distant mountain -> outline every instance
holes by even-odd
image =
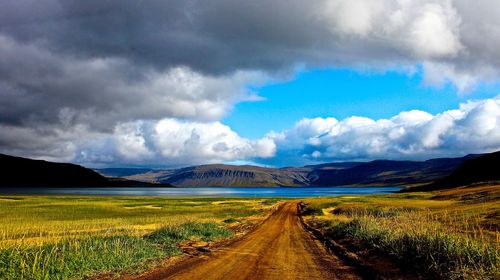
[[[312,170],[308,176],[311,181],[311,185],[321,186],[354,185],[396,185],[419,184],[436,180],[444,177],[448,175],[452,172],[466,159],[473,156],[458,158],[443,158],[424,161],[402,161],[380,160],[373,161],[356,165],[350,168],[333,170],[321,168]]]
[[[92,170],[75,164],[63,163],[57,163],[40,160],[36,160],[0,154],[0,164],[1,168],[0,179],[0,188],[13,187],[129,187],[158,186],[150,183],[145,182],[133,181],[122,178],[107,178]]]
[[[423,161],[409,161],[377,160],[369,162],[350,162],[330,163],[300,167],[271,168],[247,165],[239,166],[217,164],[196,166],[177,169],[168,169],[160,170],[145,168],[109,168],[93,170],[74,164],[49,162],[40,160],[34,160],[0,154],[0,164],[2,172],[0,176],[0,187],[147,187],[168,186],[187,187],[218,186],[222,187],[281,186],[313,186],[420,185],[411,190],[429,190],[488,181],[500,181],[500,152],[480,155],[470,155],[460,158],[442,158]]]
[[[344,169],[351,168],[358,165],[365,163],[363,162],[335,162],[331,163],[327,163],[314,165],[308,165],[304,166],[304,168],[319,169]]]
[[[369,162],[350,162],[330,163],[300,167],[270,168],[254,166],[238,166],[217,164],[196,166],[177,169],[151,170],[139,174],[137,169],[129,170],[119,170],[124,174],[134,174],[123,177],[127,179],[156,183],[166,183],[181,187],[219,186],[223,187],[264,186],[332,186],[365,185],[393,185],[426,184],[443,178],[449,175],[466,160],[476,158],[477,154],[459,158],[442,158],[423,161],[409,161],[377,160]]]
[[[421,186],[411,190],[420,190],[425,191],[443,189],[479,183],[497,182],[500,181],[500,151],[494,153],[479,155],[469,158],[465,161],[448,176],[441,178],[430,184]]]
[[[267,168],[255,166],[235,166],[229,165],[215,164],[213,165],[205,165],[183,168],[175,170],[157,170],[125,177],[125,178],[140,181],[159,183],[166,183],[181,187],[221,186],[301,186],[308,185],[307,170],[301,171],[301,168],[287,168],[283,169]]]

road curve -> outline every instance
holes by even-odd
[[[340,260],[328,252],[319,241],[313,238],[303,227],[299,219],[297,202],[287,202],[261,225],[256,229],[241,239],[231,245],[201,257],[196,257],[169,268],[149,273],[138,278],[142,280],[163,279],[202,279],[206,280],[219,279],[353,279],[362,279],[352,267],[347,266]]]

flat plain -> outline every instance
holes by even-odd
[[[498,185],[480,185],[438,191],[371,195],[356,195],[297,199],[263,198],[188,198],[92,196],[0,196],[0,279],[7,279],[191,279],[201,275],[208,279],[311,279],[371,279],[372,272],[385,279],[498,279],[500,264],[500,189]]]
[[[95,196],[0,196],[0,215],[2,219],[0,226],[0,279],[58,279],[79,278],[106,273],[135,273],[146,269],[166,257],[177,255],[183,252],[177,244],[191,239],[200,243],[228,239],[259,221],[269,212],[276,200],[257,199],[203,198],[117,197]]]

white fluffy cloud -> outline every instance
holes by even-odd
[[[219,122],[202,123],[198,122],[181,121],[170,118],[157,121],[140,121],[123,123],[116,126],[113,134],[99,140],[93,145],[83,147],[79,152],[79,162],[95,163],[99,161],[96,155],[105,156],[101,163],[105,164],[107,159],[113,162],[120,162],[124,164],[138,164],[166,166],[211,163],[217,163],[235,160],[258,158],[268,158],[274,156],[276,148],[274,141],[268,137],[256,140],[251,140],[241,137],[227,126]],[[103,142],[110,142],[115,149],[109,149]]]
[[[333,118],[302,119],[292,129],[278,133],[269,133],[269,137],[275,140],[278,147],[278,154],[287,155],[293,157],[303,157],[303,161],[312,160],[322,161],[341,160],[361,160],[387,158],[412,158],[416,159],[445,156],[456,156],[460,154],[488,152],[500,149],[500,96],[492,99],[477,101],[471,101],[461,104],[459,108],[434,115],[418,110],[403,112],[389,119],[374,120],[362,117],[350,117],[339,121]]]
[[[320,5],[320,13],[325,21],[330,24],[334,35],[340,34],[364,40],[368,43],[391,48],[402,53],[406,52],[408,58],[414,57],[421,60],[447,58],[456,57],[463,48],[460,39],[459,27],[461,20],[460,15],[449,0],[440,1],[428,0],[406,1],[382,0],[332,0]]]
[[[274,142],[266,138],[255,141],[251,141],[241,137],[227,126],[219,122],[209,123],[192,123],[180,122],[173,119],[164,119],[155,124],[154,131],[151,140],[162,156],[166,158],[176,158],[189,157],[195,160],[199,158],[210,161],[217,162],[229,160],[242,159],[254,157],[270,157],[274,155],[275,148]]]
[[[396,63],[422,65],[426,85],[439,86],[446,83],[454,84],[460,93],[466,93],[479,83],[487,81],[498,81],[500,62],[500,56],[494,51],[500,47],[500,40],[497,35],[500,31],[500,21],[497,15],[500,11],[499,1],[486,1],[474,2],[459,0],[417,0],[413,1],[403,0],[329,0],[318,6],[320,18],[327,23],[336,42],[340,47],[341,55],[366,67],[372,66],[385,68],[387,64]]]
[[[20,151],[40,150],[44,152],[35,156],[49,159],[70,160],[74,159],[78,162],[95,166],[104,166],[119,163],[123,165],[142,165],[173,166],[247,160],[268,164],[285,165],[296,165],[316,162],[385,159],[424,159],[433,157],[458,156],[470,153],[479,153],[500,150],[500,96],[495,98],[463,103],[457,109],[447,111],[434,115],[419,110],[405,111],[391,118],[375,120],[364,117],[355,116],[340,120],[333,118],[323,118],[305,119],[298,121],[293,128],[279,132],[271,132],[261,139],[251,140],[240,136],[228,126],[218,122],[210,122],[204,123],[167,118],[156,121],[136,121],[120,123],[115,126],[112,133],[98,133],[90,131],[86,126],[70,126],[65,129],[39,128],[42,132],[29,129],[2,127],[11,131],[12,142],[17,141]],[[33,140],[38,133],[48,133],[43,130],[51,131],[43,141]]]

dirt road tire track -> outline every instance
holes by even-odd
[[[228,246],[203,256],[190,258],[171,267],[152,271],[135,279],[141,280],[172,279],[202,279],[206,280],[225,279],[257,279],[261,280],[284,279],[361,279],[354,268],[349,266],[326,250],[322,244],[304,229],[299,219],[297,202],[287,202],[261,225],[246,236]]]

